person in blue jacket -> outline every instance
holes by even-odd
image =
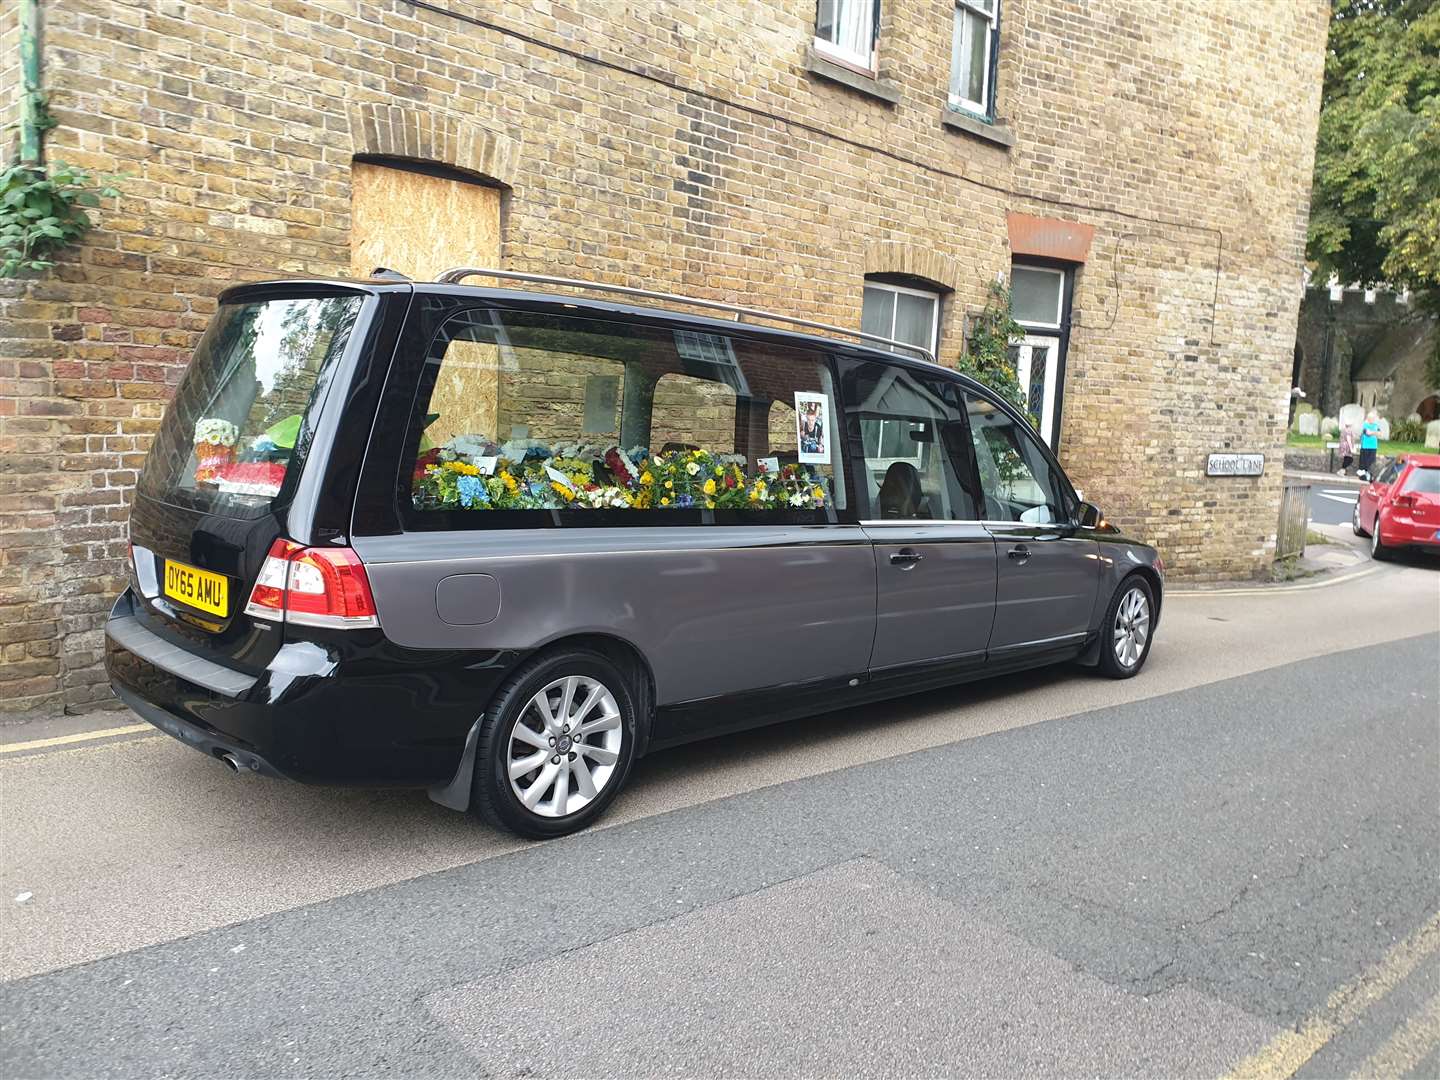
[[[1377,413],[1372,409],[1367,415],[1361,429],[1359,465],[1357,475],[1367,481],[1372,479],[1373,468],[1378,448],[1380,430]]]

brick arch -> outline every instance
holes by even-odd
[[[353,154],[421,161],[448,166],[510,187],[517,168],[520,148],[517,140],[447,113],[402,106],[372,103],[352,103],[348,111]]]
[[[885,241],[868,244],[865,251],[864,271],[865,275],[886,274],[900,274],[930,282],[946,290],[954,290],[959,279],[959,266],[955,260],[940,254],[931,248],[902,242]]]

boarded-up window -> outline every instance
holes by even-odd
[[[419,280],[431,280],[444,270],[463,265],[486,267],[499,265],[501,190],[476,183],[427,174],[399,167],[356,161],[352,167],[351,273],[358,277],[367,277],[374,268],[383,266]]]

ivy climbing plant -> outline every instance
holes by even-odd
[[[87,171],[59,161],[49,165],[43,160],[43,135],[55,125],[40,87],[40,65],[38,41],[38,7],[34,0],[23,0],[21,7],[20,52],[23,81],[17,160],[0,174],[0,278],[14,277],[26,271],[42,271],[54,265],[54,253],[82,238],[92,225],[87,209],[99,206],[100,199],[118,197],[113,177],[97,178]]]
[[[1020,384],[1016,367],[1009,354],[1010,343],[1024,335],[1023,328],[1013,319],[1010,290],[998,281],[991,284],[985,308],[973,319],[966,349],[958,360],[957,369],[983,383],[1024,413],[1030,416],[1028,396]]]
[[[16,163],[0,174],[0,277],[13,277],[25,270],[46,270],[54,264],[53,255],[59,250],[83,237],[92,225],[87,209],[98,206],[100,199],[117,197],[119,193],[109,180],[98,181],[87,171],[59,162],[50,166]]]

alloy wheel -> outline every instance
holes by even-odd
[[[1149,603],[1143,591],[1137,587],[1132,587],[1122,598],[1117,608],[1113,631],[1113,647],[1116,658],[1121,666],[1128,669],[1135,666],[1144,652],[1150,626],[1150,614]]]
[[[542,817],[559,818],[579,812],[604,790],[615,772],[624,736],[620,710],[612,692],[595,678],[575,675],[556,679],[534,694],[516,719],[508,740],[506,767],[512,790],[524,808]]]

